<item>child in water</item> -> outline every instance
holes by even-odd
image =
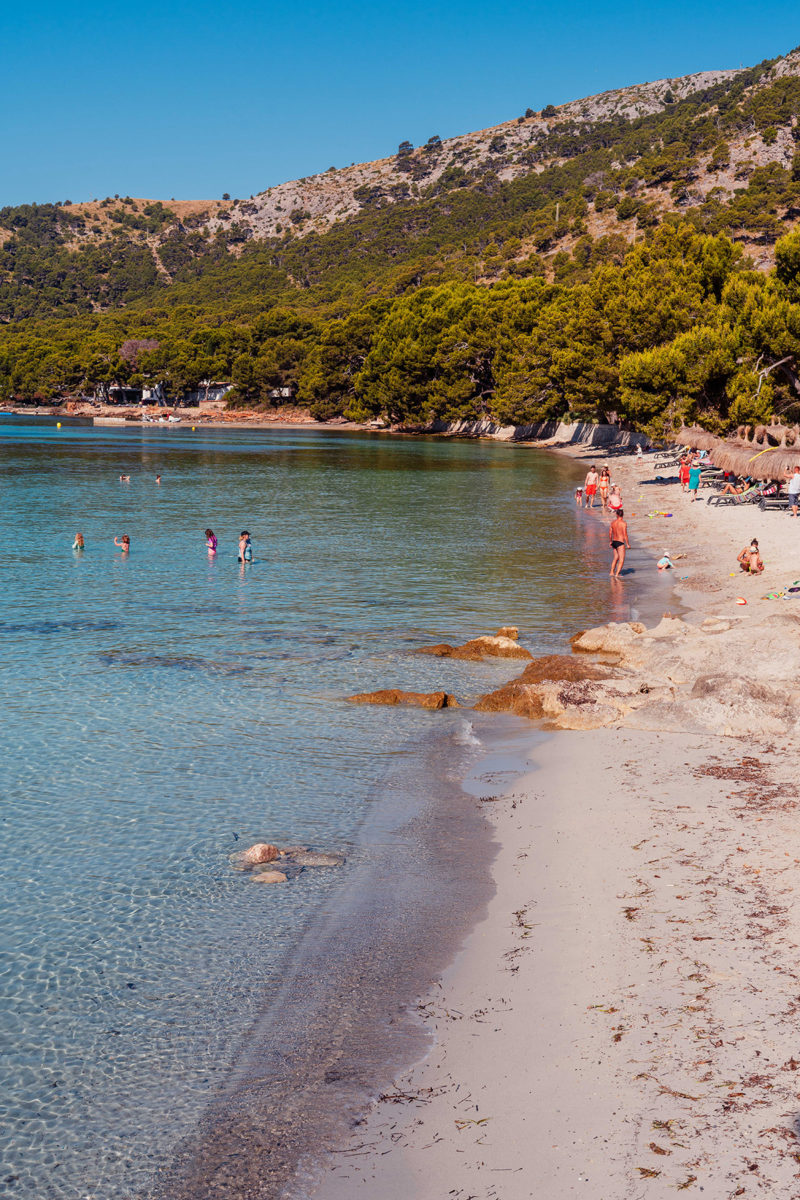
[[[575,501],[577,507],[581,508],[583,504],[583,487],[578,487],[575,491]]]
[[[128,535],[123,535],[121,541],[116,536],[114,540],[114,544],[122,549],[124,555],[130,551],[130,539]]]
[[[249,531],[246,530],[241,533],[239,541],[239,562],[252,562],[252,546]]]
[[[73,550],[82,551],[85,549],[84,538],[81,532],[76,533],[72,548]]]
[[[212,529],[206,528],[205,535],[209,554],[216,554],[217,548],[217,538]]]

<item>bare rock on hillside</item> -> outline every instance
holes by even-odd
[[[504,635],[502,629],[499,634],[494,636],[484,636],[470,640],[460,646],[455,647],[448,644],[438,644],[433,646],[420,648],[415,652],[419,653],[470,661],[480,661],[488,657],[529,660],[533,657],[530,652],[521,647],[514,638]]]
[[[429,693],[411,692],[398,689],[385,689],[372,692],[355,694],[346,698],[348,702],[362,704],[395,705],[411,705],[434,710],[460,707],[455,697],[443,691]]]

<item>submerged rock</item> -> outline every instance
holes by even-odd
[[[443,691],[428,693],[410,692],[397,689],[387,689],[366,693],[355,694],[345,698],[348,702],[364,704],[399,705],[411,705],[434,710],[460,707],[455,697]]]
[[[274,883],[286,882],[288,877],[285,873],[279,870],[271,869],[270,870],[254,872],[251,877],[251,882],[271,884]]]
[[[309,851],[296,851],[292,852],[284,851],[284,855],[288,857],[291,862],[299,866],[308,867],[333,867],[340,866],[345,862],[345,858],[342,854],[330,853],[321,853]]]

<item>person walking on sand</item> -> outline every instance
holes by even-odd
[[[689,471],[688,488],[691,495],[691,502],[695,501],[697,497],[697,492],[700,485],[701,467],[698,462],[694,461]]]
[[[594,498],[596,494],[599,480],[599,476],[594,465],[591,465],[585,479],[584,491],[586,502],[586,507],[590,508],[594,508]]]
[[[689,484],[690,468],[690,460],[685,453],[680,459],[679,474],[679,480],[682,492],[686,492]]]
[[[619,485],[612,485],[610,491],[608,499],[608,509],[614,514],[619,511],[622,507],[623,502]]]
[[[796,518],[800,507],[800,465],[796,465],[793,472],[787,472],[786,477],[789,481],[787,491],[789,497],[792,510],[791,515]]]
[[[627,524],[624,519],[624,511],[619,509],[615,518],[611,523],[609,530],[610,546],[612,550],[612,560],[610,572],[610,576],[618,578],[625,561],[626,549],[630,547],[628,536]]]
[[[599,493],[601,502],[601,509],[606,510],[610,484],[610,474],[608,466],[604,466],[601,470],[598,482]]]

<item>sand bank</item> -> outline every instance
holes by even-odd
[[[600,728],[560,731],[542,743],[518,726],[534,768],[504,792],[502,768],[488,760],[475,784],[476,804],[491,812],[496,831],[495,898],[449,970],[421,1001],[418,1013],[436,1041],[428,1057],[393,1083],[348,1140],[336,1143],[314,1194],[320,1200],[366,1197],[473,1200],[584,1195],[603,1200],[666,1196],[693,1189],[715,1197],[799,1194],[800,1047],[797,1043],[800,856],[794,746],[799,694],[800,603],[761,597],[800,576],[800,520],[747,508],[712,509],[670,487],[637,484],[654,473],[647,464],[610,461],[622,483],[632,542],[681,555],[676,582],[690,610],[687,623],[667,622],[661,638],[628,633],[634,652],[612,658],[614,671],[656,675],[663,692],[639,705],[618,704]],[[755,535],[768,568],[759,579],[739,575],[735,553]],[[723,685],[696,684],[722,675]],[[647,518],[661,509],[673,518]]]

